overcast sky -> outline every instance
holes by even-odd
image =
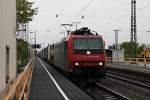
[[[45,47],[49,42],[49,44],[53,42],[58,41],[63,37],[66,35],[61,32],[66,30],[64,28],[60,26],[61,24],[70,23],[77,21],[81,22],[81,24],[77,26],[79,27],[86,26],[90,28],[95,31],[96,31],[104,37],[106,44],[106,46],[111,45],[115,42],[114,36],[114,32],[112,30],[116,29],[120,29],[122,30],[119,34],[119,43],[130,40],[130,11],[131,3],[130,5],[131,0],[29,0],[35,2],[34,7],[39,7],[39,11],[37,16],[35,16],[34,21],[30,23],[30,30],[35,31],[33,30],[37,30],[37,36],[38,40],[37,42],[42,44],[42,47]],[[149,30],[150,30],[150,0],[137,0],[137,33],[138,39],[137,37],[138,42],[143,43],[150,43],[150,33],[145,32]],[[84,18],[82,19],[81,17],[83,14]],[[75,29],[75,26],[70,29]],[[57,13],[58,17],[55,17]],[[50,30],[51,31],[46,31],[46,30]]]

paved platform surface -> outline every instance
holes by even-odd
[[[30,88],[29,96],[28,99],[31,100],[94,100],[71,82],[63,76],[60,74],[45,62],[39,58],[36,58],[34,65]],[[57,84],[58,86],[55,85]]]

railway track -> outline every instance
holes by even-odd
[[[111,72],[113,73],[108,72],[106,75],[106,79],[103,79],[98,82],[94,83],[95,84],[89,87],[92,87],[90,91],[91,95],[92,95],[94,96],[92,97],[96,97],[97,100],[101,99],[100,98],[104,100],[144,100],[142,99],[146,100],[150,100],[150,96],[147,94],[150,94],[150,81],[148,80],[137,78],[134,76],[133,77],[129,75],[124,75],[120,73]],[[97,87],[96,89],[93,87]],[[101,94],[98,93],[101,92]],[[93,94],[98,94],[96,95]],[[102,95],[104,96],[99,96]]]
[[[141,79],[133,77],[128,75],[124,75],[119,73],[112,72],[108,72],[106,76],[108,77],[115,78],[115,79],[123,81],[129,83],[139,86],[143,88],[145,88],[150,89],[150,81],[148,80]]]
[[[143,82],[150,83],[150,80],[141,78],[142,77],[137,77],[132,75],[128,75],[126,74],[128,73],[124,74],[117,72],[111,71],[107,71],[107,73],[108,73],[121,76],[129,78]]]
[[[82,90],[86,91],[87,95],[88,94],[96,100],[131,100],[131,99],[115,91],[114,90],[107,87],[103,85],[98,82],[94,82],[85,84],[82,84],[83,80],[80,84],[80,82],[76,82],[74,83],[78,84],[79,87],[83,89]]]
[[[74,83],[89,95],[94,99],[97,100],[131,100],[131,99],[113,90],[108,88],[109,87],[104,86],[101,84],[97,82],[92,82],[84,83],[84,82],[80,80],[79,82],[79,80],[77,81],[74,80],[73,83]]]
[[[134,73],[132,72],[136,73],[141,74],[145,75],[143,74],[150,76],[149,74],[150,72],[150,68],[148,67],[142,66],[144,67],[137,66],[137,64],[130,65],[118,64],[114,64],[116,63],[112,64],[107,64],[108,69],[116,69],[114,70],[118,69],[116,70],[121,70],[125,72],[126,71],[127,73],[127,70],[130,74],[130,72]]]
[[[99,81],[93,82],[86,84],[87,80],[84,82],[83,80],[80,84],[80,82],[75,82],[78,83],[78,86],[82,87],[85,91],[97,100],[150,100],[150,82],[147,77],[142,79],[142,78],[137,76],[133,74],[129,74],[118,72],[112,71],[108,71],[105,79],[100,79]],[[83,83],[85,84],[81,84]]]
[[[116,99],[114,100],[131,100],[131,99],[113,90],[102,85],[98,83],[95,83],[96,86],[102,90],[115,97]]]

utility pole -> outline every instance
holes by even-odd
[[[29,42],[30,38],[29,35],[30,37],[29,33],[30,35],[29,30],[29,23],[26,23],[26,34],[28,45],[28,61],[30,61],[30,40]]]
[[[32,39],[33,39],[35,38],[31,38],[31,34],[35,33],[34,32],[30,32],[30,60],[33,55],[32,46]]]
[[[36,30],[35,33],[35,57],[36,55],[36,45],[37,47],[36,42]]]
[[[131,0],[131,55],[135,57],[136,57],[137,53],[137,34],[136,21],[136,0]],[[135,55],[132,55],[133,54]]]
[[[77,28],[78,24],[82,23],[80,22],[73,22],[73,25],[74,23],[76,27],[76,31],[78,27]]]

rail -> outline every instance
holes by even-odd
[[[120,100],[131,100],[131,99],[113,90],[102,85],[98,83],[95,83],[96,87],[97,86],[108,93],[116,97]]]
[[[32,73],[32,66],[33,58],[27,65],[24,70],[15,80],[12,84],[13,85],[10,85],[7,89],[6,87],[6,91],[4,95],[3,100],[27,100],[28,95],[29,85]]]
[[[109,73],[108,72],[107,77],[109,77],[119,80],[129,83],[133,84],[134,85],[141,86],[139,87],[150,89],[150,86],[146,84],[145,83],[143,80],[143,84],[141,81],[140,83],[138,79],[134,80],[136,79],[134,78],[135,79],[131,78],[128,79],[121,76],[121,78],[118,74],[116,75]]]

